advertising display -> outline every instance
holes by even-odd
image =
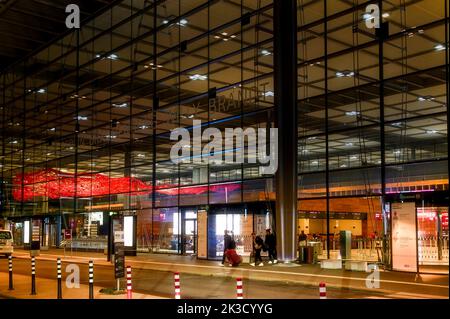
[[[410,202],[408,203],[392,203],[392,247],[393,269],[399,271],[416,272],[418,271],[417,264],[417,242],[416,219],[415,202]]]
[[[197,214],[198,239],[198,246],[197,248],[198,250],[197,254],[198,258],[202,258],[206,259],[207,257],[207,212],[204,210],[199,210]]]

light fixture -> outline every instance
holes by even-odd
[[[425,101],[430,101],[430,102],[435,100],[435,98],[431,96],[420,96],[419,98],[418,96],[418,101],[422,102]]]
[[[442,51],[445,50],[445,45],[441,44],[437,44],[434,46],[434,50],[438,51]]]
[[[318,138],[314,136],[312,137],[308,137],[307,140],[315,140]]]
[[[118,137],[115,135],[106,135],[105,137],[110,139],[114,139]]]
[[[400,127],[404,126],[404,122],[394,122],[396,123],[392,123],[392,126],[396,127]]]
[[[188,24],[188,20],[186,19],[182,19],[178,22],[177,23],[177,24],[184,27],[185,26]]]
[[[227,32],[223,32],[219,34],[216,34],[213,38],[220,39],[226,42],[227,41],[228,41],[237,37],[235,34],[231,35],[230,36]]]
[[[114,54],[111,54],[107,56],[106,58],[110,59],[111,60],[117,60],[119,58],[118,55]],[[105,57],[102,57],[103,55],[104,54],[98,54],[97,53],[96,58],[100,58],[101,56],[102,58],[102,61]]]
[[[359,158],[356,156],[351,156],[350,159],[352,160],[356,160]]]
[[[45,154],[48,156],[51,156],[53,154],[49,152],[50,153]]]
[[[396,156],[397,155],[401,154],[401,151],[399,150],[397,150],[393,152]]]
[[[138,154],[137,157],[141,158],[145,158],[145,155],[143,154]]]
[[[345,112],[345,115],[348,116],[356,116],[360,115],[360,112],[358,111],[349,111]]]
[[[343,164],[339,167],[344,168],[348,167],[347,166],[346,164]]]
[[[317,165],[318,163],[318,161],[313,161],[312,163],[313,165]]]
[[[353,71],[345,70],[343,71],[338,71],[337,70],[336,75],[338,78],[347,77],[354,77],[355,73]]]
[[[112,106],[118,108],[124,108],[128,107],[128,103],[124,102],[125,103],[113,103]]]
[[[80,96],[77,94],[73,94],[75,95],[71,95],[70,98],[72,99],[76,99],[80,100],[82,99],[86,99],[86,96]]]
[[[269,91],[261,93],[264,95],[262,96],[269,97],[274,97],[274,95],[275,95],[273,91]]]
[[[147,125],[142,125],[138,127],[140,128],[138,129],[144,129],[142,130],[149,128]]]
[[[197,81],[195,80],[199,80],[203,81],[207,79],[207,76],[206,75],[194,74],[196,75],[191,75],[188,77],[192,80]]]
[[[158,68],[162,68],[164,66],[157,64],[155,65],[154,63],[151,63],[144,65],[144,68],[149,69],[147,68],[152,68],[150,69],[154,70]]]
[[[46,93],[46,90],[41,88],[42,89],[38,89],[37,92],[38,93],[42,94]]]
[[[272,52],[270,52],[270,51],[266,49],[262,49],[261,52],[262,55],[264,56],[268,56],[272,54]]]
[[[9,143],[12,144],[16,144],[19,142],[17,140],[13,140]]]
[[[347,142],[346,144],[345,142],[345,146],[350,146],[348,147],[355,145],[351,142]]]
[[[54,131],[52,132],[56,131],[56,129],[54,126],[53,128],[49,128],[48,131]]]
[[[435,134],[439,132],[436,130],[427,130],[426,133],[429,134]]]
[[[88,120],[88,117],[84,116],[78,116],[76,117],[73,118],[80,121],[84,120],[82,121],[87,120]]]
[[[382,16],[384,18],[386,18],[390,17],[390,14],[387,12],[383,13]]]

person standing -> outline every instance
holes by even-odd
[[[232,241],[232,237],[229,235],[227,230],[224,230],[224,239],[223,252],[223,256],[221,264],[221,266],[224,266],[226,256],[225,253],[229,248]]]
[[[264,242],[260,236],[256,236],[254,232],[252,235],[253,239],[253,244],[254,262],[249,264],[254,267],[257,263],[259,267],[264,265],[262,260],[261,253],[262,247],[263,249]]]
[[[277,260],[276,243],[276,236],[271,231],[271,229],[267,229],[266,231],[265,242],[266,247],[268,251],[269,261],[268,263],[271,264],[275,264],[279,261]]]

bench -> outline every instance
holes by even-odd
[[[368,263],[367,261],[355,260],[345,260],[345,268],[346,270],[357,271],[368,272]]]
[[[328,260],[323,260],[320,262],[321,266],[321,268],[326,269],[342,269],[342,260],[338,259],[326,259]]]

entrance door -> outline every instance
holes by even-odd
[[[186,254],[193,255],[197,254],[197,209],[183,209],[182,212],[182,254]]]

